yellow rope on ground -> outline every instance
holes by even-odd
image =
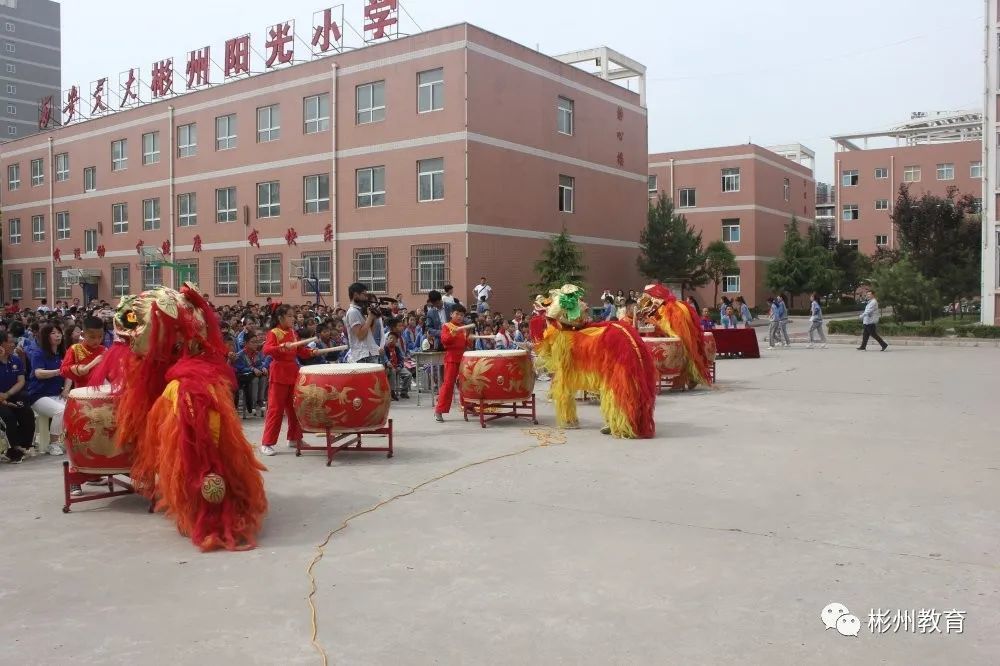
[[[315,565],[323,558],[325,549],[334,535],[346,529],[350,522],[395,501],[413,494],[420,489],[464,470],[491,462],[520,455],[537,448],[554,444],[566,444],[566,434],[549,428],[533,428],[524,430],[525,433],[535,438],[537,443],[517,451],[496,456],[463,465],[421,483],[404,492],[381,501],[369,508],[354,514],[345,519],[340,526],[329,532],[325,539],[316,547],[317,551],[306,572],[310,582],[310,591],[307,597],[311,615],[311,644],[321,657],[323,666],[328,666],[328,656],[317,640],[318,636],[317,609],[313,600],[317,591],[316,579],[313,572]]]

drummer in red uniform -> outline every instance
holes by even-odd
[[[60,369],[63,377],[72,381],[77,388],[92,386],[91,378],[93,369],[100,363],[102,355],[106,349],[103,344],[105,332],[103,321],[95,317],[89,316],[84,319],[84,330],[81,342],[75,343],[66,351]]]
[[[466,308],[460,304],[455,304],[451,312],[450,321],[443,325],[441,333],[441,342],[445,352],[444,361],[444,374],[435,409],[435,421],[444,422],[442,414],[450,412],[453,399],[454,389],[457,380],[462,359],[468,344],[467,331],[475,326],[474,324],[463,325]]]

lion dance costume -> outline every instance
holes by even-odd
[[[699,323],[699,318],[693,307],[686,302],[678,301],[672,292],[666,287],[660,284],[651,284],[644,289],[644,295],[640,298],[638,319],[644,319],[653,325],[658,333],[663,336],[679,338],[684,351],[685,361],[683,384],[694,385],[701,384],[711,386],[710,361],[706,352],[703,331]]]
[[[265,470],[245,437],[231,398],[236,386],[235,374],[226,361],[226,350],[216,316],[194,286],[185,284],[180,292],[161,287],[121,299],[114,318],[117,341],[97,371],[99,380],[111,379],[117,414],[117,446],[134,451],[131,475],[137,491],[156,500],[156,508],[173,517],[179,530],[203,551],[253,549],[267,505],[261,472]]]
[[[562,427],[578,426],[575,395],[579,391],[600,393],[601,410],[610,434],[618,438],[652,438],[655,433],[654,410],[656,395],[656,371],[653,358],[633,326],[622,322],[584,323],[582,314],[586,306],[580,299],[582,291],[574,285],[567,285],[551,292],[551,303],[546,313],[548,323],[537,350],[545,368],[553,373],[550,396],[554,403],[558,425]]]

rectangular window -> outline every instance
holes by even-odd
[[[647,175],[647,188],[650,195],[654,195],[658,193],[657,175]]]
[[[222,223],[235,222],[237,219],[237,210],[236,187],[229,187],[227,188],[221,188],[216,190],[217,209],[217,222]]]
[[[112,205],[112,234],[124,234],[128,232],[128,216],[127,203],[117,203]]]
[[[84,253],[93,253],[97,251],[98,241],[97,243],[98,235],[96,229],[88,229],[84,231]]]
[[[21,244],[21,222],[19,218],[12,218],[8,220],[8,229],[9,245],[17,245]]]
[[[843,187],[848,187],[857,186],[859,182],[859,174],[858,170],[842,170],[842,179],[841,183]]]
[[[96,167],[92,166],[84,168],[84,192],[96,191]]]
[[[920,182],[921,178],[921,170],[920,166],[905,166],[903,173],[903,182]]]
[[[330,108],[329,95],[325,93],[304,98],[303,105],[304,133],[307,134],[316,133],[329,130],[330,116]]]
[[[419,245],[411,247],[411,292],[416,293],[425,293],[432,289],[442,290],[447,282],[448,246],[440,245]]]
[[[889,210],[889,201],[886,199],[879,199],[875,201],[875,210]]]
[[[280,186],[279,181],[272,181],[257,184],[257,218],[267,218],[278,217],[280,214]]]
[[[954,163],[943,163],[937,165],[937,180],[954,180]]]
[[[160,162],[159,132],[155,131],[148,133],[144,133],[142,137],[143,155],[142,160],[143,166]]]
[[[69,283],[67,277],[63,275],[63,271],[60,270],[56,272],[55,276],[56,286],[55,298],[60,299],[70,298],[72,294],[72,287]]]
[[[70,215],[68,211],[56,212],[56,240],[66,240],[70,238]]]
[[[975,179],[982,179],[982,165],[981,161],[970,162],[970,178]]]
[[[183,286],[185,282],[190,282],[194,284],[201,284],[199,272],[199,265],[197,260],[185,260],[183,261],[175,261],[173,269],[174,289],[179,291]]]
[[[31,186],[41,186],[44,182],[44,161],[41,159],[35,159],[31,161]]]
[[[32,216],[31,220],[32,230],[32,242],[43,242],[45,239],[45,229],[44,216],[40,215]]]
[[[182,158],[194,156],[197,152],[197,127],[195,123],[183,125],[178,127],[178,136],[177,140],[178,144],[178,156]]]
[[[197,225],[197,204],[196,193],[186,193],[178,195],[178,227],[190,227]]]
[[[439,68],[431,70],[418,73],[418,113],[424,113],[443,109],[443,69]]]
[[[127,169],[127,139],[120,139],[112,142],[112,171],[119,171]]]
[[[385,81],[377,81],[356,86],[356,121],[357,125],[367,124],[384,120],[386,108],[385,103]]]
[[[684,208],[696,207],[696,188],[681,188],[679,191],[679,207]]]
[[[20,183],[20,166],[18,163],[8,165],[8,191],[15,191],[19,189]]]
[[[569,135],[573,135],[574,131],[574,100],[559,96],[557,102],[557,131],[562,134]]]
[[[371,292],[382,293],[387,292],[387,247],[371,248],[356,249],[354,253],[354,281],[366,284]]]
[[[730,168],[722,169],[722,192],[740,192],[740,168]]]
[[[9,115],[16,115],[16,107],[12,104],[7,104],[6,110]]]
[[[386,198],[385,177],[385,166],[357,169],[356,176],[357,192],[356,196],[358,208],[380,206],[385,205]]]
[[[888,243],[888,239],[887,235],[875,235],[875,243],[877,247],[885,247]]]
[[[8,278],[9,283],[8,292],[9,299],[23,299],[23,276],[22,271],[18,270],[19,271],[10,271]]]
[[[17,88],[16,90],[16,85],[12,84],[7,84],[6,87],[7,94],[16,94]]]
[[[443,157],[418,161],[418,201],[422,202],[442,200],[444,196],[444,170]]]
[[[236,148],[237,143],[237,131],[236,114],[229,114],[216,118],[216,150],[224,150]]]
[[[260,255],[255,257],[256,289],[258,296],[276,296],[281,294],[281,259],[280,255]]]
[[[143,200],[143,230],[147,231],[160,230],[160,200],[158,197]]]
[[[790,201],[790,179],[786,178],[785,177],[783,185],[783,195],[785,203]]]
[[[274,141],[280,138],[280,109],[278,104],[257,108],[257,139],[258,143]]]
[[[126,296],[131,292],[130,283],[130,267],[126,264],[124,265],[112,265],[112,293],[114,297],[121,297]]]
[[[884,167],[877,167],[874,171],[874,175],[875,179],[888,179],[888,168]]]
[[[162,277],[162,266],[151,264],[141,267],[142,279],[142,290],[148,290],[156,287],[163,286]]]
[[[239,292],[238,271],[238,259],[235,257],[224,257],[215,259],[214,269],[215,277],[215,292],[217,296],[238,296]]]
[[[575,178],[569,176],[561,175],[559,177],[558,196],[559,212],[574,213],[574,194]]]
[[[16,65],[12,63],[8,63],[7,66],[7,73],[16,73]]]
[[[842,207],[842,219],[845,221],[854,221],[859,219],[859,208],[857,204],[844,204]]]
[[[844,243],[849,247],[851,247],[857,249],[859,246],[859,241],[856,239],[844,239]]]
[[[724,274],[722,280],[722,293],[738,293],[741,291],[740,286],[740,277],[739,273],[731,273],[727,274]]]
[[[46,271],[43,269],[39,270],[32,270],[32,297],[36,300],[38,300],[47,298],[47,288]]]
[[[326,211],[330,210],[330,199],[329,174],[320,174],[304,177],[304,213],[314,213]]]
[[[15,45],[11,43],[5,43],[5,51],[12,54],[16,52]]]
[[[69,158],[68,153],[62,153],[55,155],[55,180],[58,182],[68,181],[70,176]]]
[[[315,295],[317,288],[321,294],[332,294],[332,255],[328,251],[303,255],[305,273],[306,279],[301,280],[302,294],[307,296],[311,294]]]
[[[741,239],[740,220],[738,219],[724,219],[722,222],[722,241],[728,243],[739,243]]]
[[[16,136],[17,132],[17,130],[16,126],[12,125],[8,125],[7,127],[8,131],[8,135],[12,136]]]
[[[10,32],[14,32],[15,30],[15,26],[14,24],[10,22],[6,22],[5,27],[6,31]]]

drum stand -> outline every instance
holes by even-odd
[[[386,426],[372,430],[345,432],[333,432],[328,428],[321,434],[325,434],[325,445],[315,446],[305,444],[303,440],[299,440],[296,449],[296,457],[300,457],[303,451],[325,451],[327,455],[327,461],[326,466],[330,466],[335,455],[341,452],[387,452],[387,458],[393,458],[393,419],[388,419]],[[387,436],[387,446],[364,446],[362,440],[362,436],[374,436]]]
[[[110,474],[99,474],[85,473],[71,470],[69,461],[63,461],[64,495],[64,505],[62,509],[63,513],[71,512],[70,505],[78,503],[126,495],[135,493],[134,486],[122,478],[120,473]],[[95,494],[88,494],[77,497],[71,496],[71,485],[80,485],[99,476],[106,476],[108,491]],[[151,504],[150,513],[154,509]],[[117,485],[121,489],[116,489]]]
[[[477,401],[460,398],[460,403],[462,408],[465,421],[469,420],[469,414],[478,415],[481,427],[485,428],[487,422],[506,417],[510,417],[531,420],[533,424],[537,425],[535,393],[531,393],[530,399],[505,403],[486,402],[481,399]],[[521,413],[517,412],[520,407]]]

